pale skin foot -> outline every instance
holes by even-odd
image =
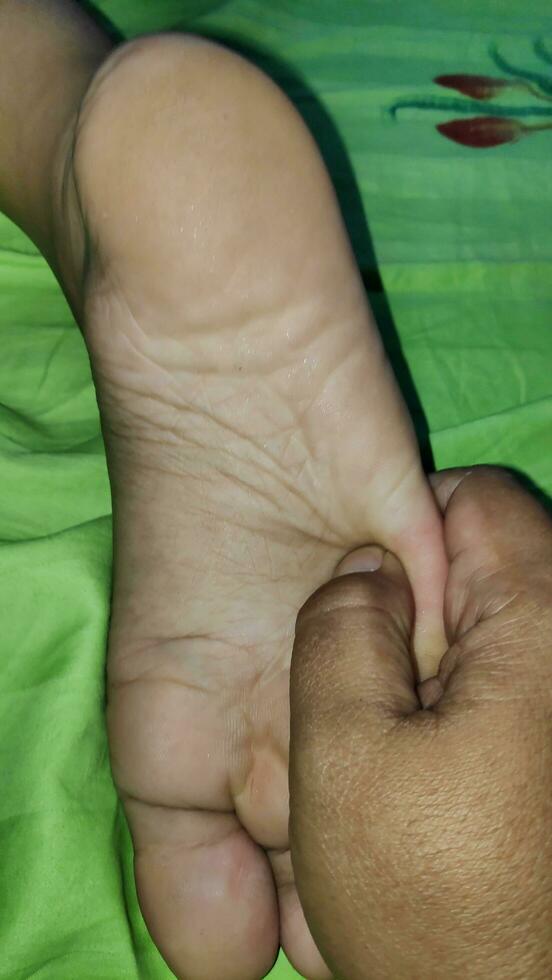
[[[413,430],[375,329],[329,180],[311,137],[284,95],[252,65],[217,45],[186,36],[162,35],[127,44],[108,57],[85,97],[76,128],[68,127],[58,173],[53,264],[85,334],[98,394],[113,494],[114,522],[114,588],[109,643],[107,716],[112,768],[134,841],[139,902],[153,938],[177,977],[194,980],[257,980],[271,968],[280,942],[299,972],[315,980],[330,976],[309,934],[295,890],[288,846],[289,669],[296,612],[350,548],[375,540],[399,555],[412,581],[418,612],[416,646],[422,677],[433,673],[444,646],[441,613],[446,567],[439,514],[421,468]]]

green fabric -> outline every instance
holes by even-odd
[[[445,0],[227,0],[105,0],[97,6],[127,36],[162,29],[182,29],[221,38],[264,67],[287,91],[311,126],[332,174],[361,270],[423,443],[429,438],[437,468],[488,461],[518,467],[545,494],[552,494],[552,238],[550,234],[552,131],[526,131],[520,141],[480,150],[455,143],[438,132],[435,124],[476,115],[515,116],[528,126],[552,120],[552,100],[545,81],[552,80],[552,39],[543,35],[550,20],[546,0],[468,0],[458,5]],[[154,949],[140,917],[133,884],[130,841],[111,782],[104,725],[104,658],[111,564],[111,506],[98,416],[85,347],[46,262],[21,232],[3,217],[0,221],[0,562],[2,621],[0,852],[0,977],[4,980],[160,980],[171,975]],[[511,88],[486,105],[433,83],[434,76],[461,73],[510,78],[516,71],[534,89]],[[270,976],[277,980],[297,976],[282,955]]]

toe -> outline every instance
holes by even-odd
[[[301,975],[309,980],[331,980],[333,975],[326,965],[315,943],[305,918],[295,885],[290,853],[289,849],[284,851],[270,851],[268,855],[277,887],[280,922],[280,941],[286,955],[294,967]]]
[[[270,865],[263,850],[255,844],[233,814],[191,811],[156,806],[127,798],[124,804],[134,844],[136,885],[141,909],[152,938],[177,978],[193,980],[261,980],[271,968],[278,954],[279,942],[278,909]]]

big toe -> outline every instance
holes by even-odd
[[[156,806],[127,798],[125,808],[134,844],[136,885],[141,908],[151,936],[173,973],[182,980],[261,980],[270,970],[277,956],[279,945],[278,908],[271,869],[265,853],[240,825],[235,815]]]

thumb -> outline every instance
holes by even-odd
[[[332,860],[324,861],[321,856],[341,853],[347,834],[347,799],[354,810],[354,787],[360,776],[377,782],[389,750],[386,734],[403,718],[419,710],[410,650],[415,608],[408,580],[397,557],[380,549],[363,548],[347,556],[338,567],[333,579],[316,591],[303,606],[297,619],[290,678],[291,737],[290,742],[290,847],[298,893],[314,937],[330,968],[337,968],[340,950],[330,948],[336,937],[345,936],[350,928],[345,920],[339,928],[340,893],[348,884],[332,872]],[[377,570],[361,571],[370,565],[375,551],[383,561]],[[350,834],[354,858],[354,834]]]
[[[339,720],[339,728],[354,730],[359,711],[365,726],[370,715],[379,728],[381,709],[394,707],[398,712],[419,708],[415,693],[410,644],[414,618],[414,602],[407,577],[397,557],[380,548],[364,547],[347,555],[339,564],[331,580],[315,592],[302,607],[297,618],[291,668],[290,689],[292,734],[298,747],[304,748],[305,740],[312,741],[321,725],[327,726],[332,719]]]

